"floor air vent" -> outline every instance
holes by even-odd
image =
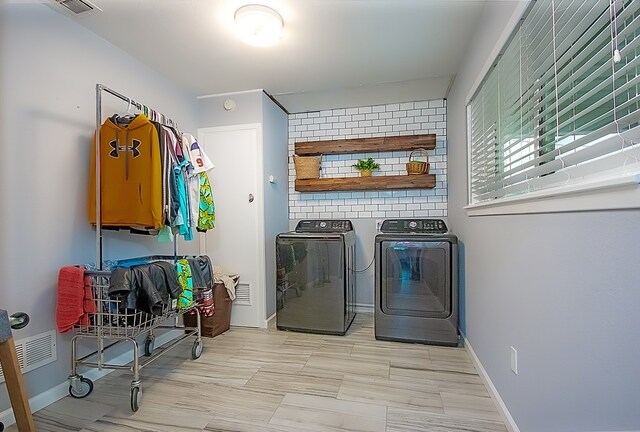
[[[233,304],[242,305],[251,305],[252,303],[251,298],[251,294],[250,285],[248,284],[239,283],[236,287],[236,292],[235,290],[236,298]]]
[[[52,331],[14,341],[19,364],[22,372],[25,373],[57,360],[56,339],[56,334],[54,329]],[[0,382],[4,382],[5,380],[1,365],[0,368]]]

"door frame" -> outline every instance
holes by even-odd
[[[265,238],[264,213],[264,183],[263,174],[264,170],[262,124],[260,123],[247,123],[234,125],[198,128],[198,142],[204,142],[203,135],[207,133],[249,130],[255,130],[256,134],[257,162],[257,185],[256,195],[254,203],[260,206],[257,210],[256,215],[256,229],[257,237],[256,241],[257,253],[257,276],[256,281],[257,285],[256,290],[257,314],[255,318],[255,327],[262,328],[266,328],[266,261]],[[206,254],[206,233],[200,236],[200,254]],[[214,193],[215,196],[215,185],[213,185]],[[215,160],[212,161],[215,167]]]

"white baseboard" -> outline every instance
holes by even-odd
[[[520,432],[520,431],[515,421],[509,412],[505,404],[487,373],[476,354],[467,338],[463,335],[465,346],[469,353],[476,369],[479,373],[480,377],[487,388],[491,397],[496,405],[501,416],[509,432]]]
[[[29,403],[32,413],[34,413],[52,404],[68,395],[69,384],[68,380],[29,399]],[[172,330],[156,337],[155,344],[158,347],[163,345],[175,339],[183,334],[182,330]],[[102,371],[92,368],[82,373],[82,376],[95,381],[115,371],[104,369]],[[130,350],[112,359],[108,359],[108,362],[114,364],[126,364],[133,361],[133,352]],[[9,426],[15,423],[15,419],[12,408],[0,412],[0,420],[5,426]],[[140,354],[143,354],[143,346],[139,346]]]
[[[265,320],[265,328],[269,328],[275,325],[276,323],[276,313],[275,313]]]
[[[356,313],[368,313],[373,314],[374,310],[374,308],[373,304],[362,304],[356,303],[355,305],[355,309]]]

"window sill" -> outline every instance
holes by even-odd
[[[468,216],[479,216],[565,212],[632,209],[640,208],[640,170],[631,173],[592,180],[573,183],[533,192],[465,206]]]

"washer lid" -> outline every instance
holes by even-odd
[[[295,231],[297,233],[340,233],[354,230],[350,220],[302,220],[297,225]]]

